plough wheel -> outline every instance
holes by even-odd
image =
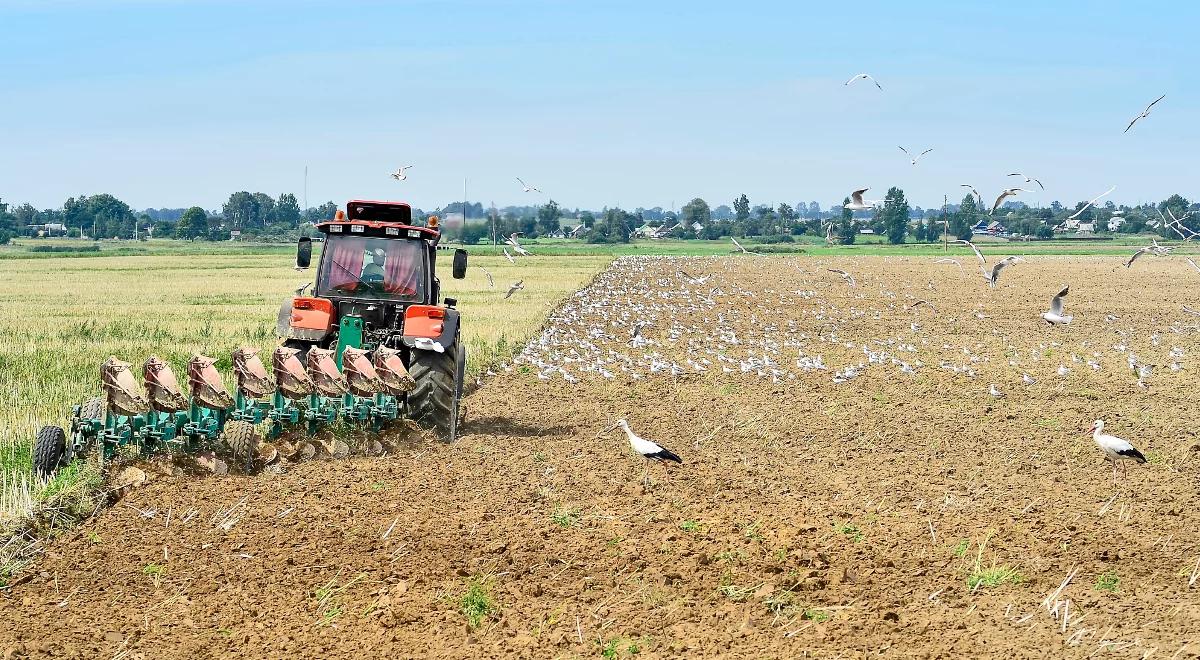
[[[232,464],[243,470],[249,470],[257,454],[259,442],[258,434],[252,424],[242,421],[229,421],[225,425],[221,435],[221,444],[231,453],[233,460]]]
[[[104,402],[102,398],[96,397],[88,400],[81,405],[80,419],[103,419],[104,415]]]
[[[57,426],[47,426],[39,429],[35,441],[33,457],[33,464],[37,477],[48,478],[63,465],[66,451],[66,436],[64,430]]]
[[[461,380],[465,367],[465,351],[460,342],[456,342],[452,349],[442,353],[421,350],[415,351],[409,371],[416,384],[414,389],[408,394],[409,416],[420,425],[433,429],[445,442],[454,442],[457,436],[458,416],[458,407],[462,386]]]

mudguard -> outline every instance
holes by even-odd
[[[429,331],[428,316],[421,320],[425,323],[411,323],[409,314],[406,313],[404,332],[401,341],[408,349],[427,350],[433,350],[431,342],[435,342],[445,350],[449,349],[454,345],[458,332],[460,314],[458,310],[448,308],[429,306],[412,306],[408,309],[419,312],[423,310],[435,309],[444,312],[444,317],[438,320],[441,326],[440,332],[435,335]]]

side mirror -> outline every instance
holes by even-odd
[[[295,270],[305,270],[310,266],[312,251],[312,242],[310,237],[301,237],[298,242],[297,247],[296,261]]]
[[[468,254],[466,250],[462,249],[456,249],[454,253],[452,267],[452,277],[455,279],[464,279],[466,275]]]

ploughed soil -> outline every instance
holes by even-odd
[[[0,592],[0,652],[12,657],[748,657],[859,656],[1196,657],[1200,652],[1200,441],[1195,437],[1200,321],[1180,308],[1200,306],[1195,275],[1180,258],[1142,259],[1127,270],[1114,258],[1038,258],[1007,268],[994,291],[975,273],[974,258],[959,255],[965,270],[929,259],[858,258],[623,259],[558,310],[521,359],[468,394],[465,436],[451,447],[409,430],[390,436],[388,456],[291,464],[252,477],[167,475],[148,467],[152,479],[71,533],[57,539],[16,586]],[[1117,481],[1086,431],[1097,417],[1150,458]],[[601,432],[622,416],[636,433],[676,451],[683,465],[644,465],[619,431]],[[1049,327],[1038,316],[1067,281],[1071,326]],[[1156,365],[1142,387],[1128,361]],[[477,626],[464,614],[464,598],[478,608]],[[857,279],[854,287],[826,268],[843,268]]]

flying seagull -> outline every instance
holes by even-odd
[[[516,262],[514,258],[508,251],[506,248],[502,248],[503,253],[506,258],[510,263],[515,264]]]
[[[505,239],[505,241],[508,245],[512,246],[517,254],[521,256],[531,256],[531,253],[520,245],[518,237],[521,232],[515,232]]]
[[[1022,173],[1011,173],[1006,176],[1018,176],[1023,177],[1025,183],[1033,182],[1038,184],[1040,188],[1044,191],[1045,190],[1044,186],[1038,179],[1029,177],[1029,176]]]
[[[682,276],[686,279],[692,284],[697,285],[701,285],[705,283],[709,278],[709,276],[696,277],[689,274],[682,270],[678,270],[677,273]]]
[[[1009,256],[1001,260],[994,265],[990,273],[987,277],[989,284],[993,289],[996,286],[1000,272],[1009,265],[1023,261],[1021,258],[1014,256]]]
[[[753,252],[749,251],[740,244],[736,239],[731,236],[730,238],[733,243],[742,253],[746,254],[750,254],[762,256],[761,253]]]
[[[903,152],[910,157],[912,166],[915,166],[920,158],[934,149],[931,148],[927,149],[919,154],[915,157],[912,157],[910,153],[903,147],[899,146],[898,148]]]
[[[1185,257],[1186,260],[1191,266],[1194,269],[1198,272],[1200,272],[1200,267],[1193,259],[1189,257]]]
[[[492,274],[485,268],[481,266],[479,268],[485,275],[488,281],[490,287],[494,288],[494,282]]]
[[[1104,420],[1096,420],[1094,424],[1089,431],[1093,434],[1093,439],[1097,445],[1104,453],[1106,457],[1113,465],[1113,480],[1116,481],[1118,461],[1126,460],[1133,460],[1140,464],[1148,462],[1145,456],[1129,442],[1121,438],[1103,433],[1104,425]],[[1122,465],[1124,475],[1126,466]]]
[[[1149,115],[1151,108],[1165,97],[1165,93],[1152,102],[1138,115],[1134,117],[1128,125],[1124,132],[1127,133],[1138,120],[1145,118]]]
[[[998,196],[989,213],[991,216],[997,208],[1003,203],[1004,199],[1010,196],[1014,196],[1019,192],[1032,192],[1032,191],[1020,188],[1013,188],[1005,190]]]
[[[865,188],[852,192],[851,197],[851,203],[844,205],[844,208],[852,210],[868,210],[874,208],[874,204],[863,200],[863,194],[870,188]]]
[[[1132,265],[1141,255],[1149,253],[1154,253],[1154,247],[1148,246],[1140,249],[1135,252],[1129,259],[1125,264],[1126,268],[1130,268]]]
[[[959,269],[961,274],[966,274],[961,264],[958,260],[949,258],[943,258],[935,261],[935,263],[942,264],[948,263],[956,265]]]
[[[505,294],[504,298],[507,299],[517,291],[524,288],[523,284],[523,280],[519,280],[512,284]]]
[[[1069,289],[1069,285],[1067,285],[1052,298],[1050,310],[1042,314],[1042,318],[1051,326],[1061,324],[1070,324],[1073,319],[1070,315],[1063,316],[1063,298],[1067,296]]]
[[[1066,219],[1074,219],[1100,199],[1114,191],[1116,186],[1115,185],[1103,193],[1092,199],[1080,209]]]
[[[653,460],[664,462],[670,461],[682,464],[682,459],[672,451],[652,441],[641,438],[632,431],[625,419],[619,419],[614,424],[603,431],[602,435],[610,432],[619,427],[624,431],[632,448],[641,456],[648,461]],[[648,475],[644,474],[644,481],[648,486]]]
[[[410,165],[406,165],[408,166],[403,166],[397,169],[398,170],[390,175],[393,179],[400,181],[406,180],[407,177],[406,172],[407,169],[410,169],[414,166]]]
[[[973,185],[969,184],[960,184],[960,187],[966,187],[970,189],[977,199],[980,206],[982,206],[982,199],[981,194],[977,191]]]
[[[872,81],[877,87],[881,92],[882,88],[879,84],[873,77],[866,73],[859,73],[847,81],[846,80],[845,87],[856,81],[862,79],[868,79]]]
[[[521,185],[524,192],[536,192],[541,193],[542,191],[535,187],[529,185],[524,182],[520,177],[516,177],[516,179]]]
[[[827,269],[829,272],[837,274],[842,277],[844,281],[852,287],[856,286],[856,281],[854,277],[847,272],[843,270],[837,269]]]

